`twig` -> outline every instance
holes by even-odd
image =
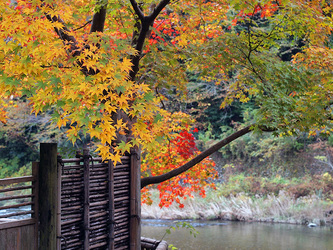
[[[93,21],[91,20],[88,21],[82,26],[78,28],[72,30],[75,31],[76,31],[85,27]]]

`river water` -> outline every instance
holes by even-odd
[[[166,234],[166,230],[177,224],[171,220],[142,220],[142,236],[159,240],[164,240],[181,250],[218,250],[222,249],[245,250],[257,249],[263,250],[268,249],[272,250],[276,249],[287,250],[333,250],[333,228],[327,227],[319,227],[311,228],[301,225],[281,224],[238,222],[214,221],[185,221],[191,224],[199,233],[195,238],[190,234],[190,230],[185,228],[180,228],[175,230],[171,229],[171,234]],[[14,209],[10,209],[10,211],[0,210],[0,215],[15,212],[19,212]],[[20,217],[15,217],[15,219],[20,219],[27,218],[27,215]],[[30,210],[30,206],[25,208],[19,208],[22,210]]]
[[[165,235],[164,240],[181,250],[186,250],[190,249],[201,250],[240,249],[240,250],[259,249],[272,249],[291,250],[295,249],[306,250],[333,250],[333,229],[329,227],[321,227],[309,228],[303,225],[278,224],[262,223],[228,222],[221,221],[187,221],[194,226],[199,233],[195,238],[191,235],[189,229],[182,228],[174,230],[172,229],[170,234]],[[159,240],[162,238],[168,228],[175,225],[174,221],[162,220],[143,220],[142,225],[142,236]]]

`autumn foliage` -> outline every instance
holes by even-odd
[[[181,131],[171,139],[162,141],[153,149],[148,152],[148,157],[142,162],[142,171],[153,176],[161,175],[186,163],[190,158],[199,153],[195,143],[194,133],[199,132],[195,128],[192,132],[187,129]],[[217,176],[217,172],[214,168],[215,164],[211,159],[206,159],[187,171],[167,181],[161,183],[157,185],[157,188],[160,192],[160,207],[166,206],[167,207],[175,201],[181,208],[183,207],[182,200],[192,196],[192,192],[196,192],[203,197],[205,197],[205,187],[215,188],[213,181]],[[151,201],[148,188],[144,188],[142,191],[142,202],[151,204]]]
[[[254,99],[257,110],[253,125],[242,131],[247,134],[251,129],[273,131],[277,134],[288,135],[303,131],[330,131],[332,127],[332,48],[330,44],[332,25],[332,4],[328,1],[287,0],[243,1],[239,0],[151,1],[86,1],[16,0],[18,1],[0,1],[0,121],[5,124],[9,109],[13,109],[15,104],[12,100],[20,98],[28,102],[35,114],[48,111],[52,114],[52,122],[60,128],[66,128],[67,137],[73,142],[81,135],[89,136],[102,157],[117,162],[124,153],[134,150],[143,155],[142,176],[157,176],[180,167],[198,154],[191,130],[193,123],[186,114],[172,113],[165,108],[170,94],[179,99],[185,98],[190,74],[196,75],[198,81],[214,82],[225,94],[221,107],[225,108],[236,100],[244,103]],[[178,197],[189,197],[194,190],[204,195],[204,188],[215,175],[212,161],[207,159],[158,186],[161,191],[161,207],[175,201],[182,205]],[[299,53],[292,55],[292,62],[283,62],[278,55],[283,43],[295,44],[301,41],[303,45]]]

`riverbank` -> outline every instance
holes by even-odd
[[[169,207],[160,208],[158,205],[158,190],[152,190],[153,205],[149,205],[143,204],[141,216],[145,219],[168,219],[172,220],[179,219],[192,219],[213,220],[218,219],[222,220],[267,222],[284,223],[301,224],[314,223],[318,225],[329,225],[333,223],[333,202],[322,200],[317,195],[312,195],[296,198],[284,191],[280,191],[278,195],[254,196],[250,197],[243,193],[228,197],[219,196],[215,190],[208,190],[206,198],[202,198],[196,196],[190,199],[183,200],[184,208],[180,208],[178,204],[174,204]]]

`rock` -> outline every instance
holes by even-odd
[[[325,217],[329,217],[333,215],[333,210],[330,210],[325,212]]]
[[[307,226],[311,228],[313,227],[317,227],[318,225],[314,223],[309,223]]]

